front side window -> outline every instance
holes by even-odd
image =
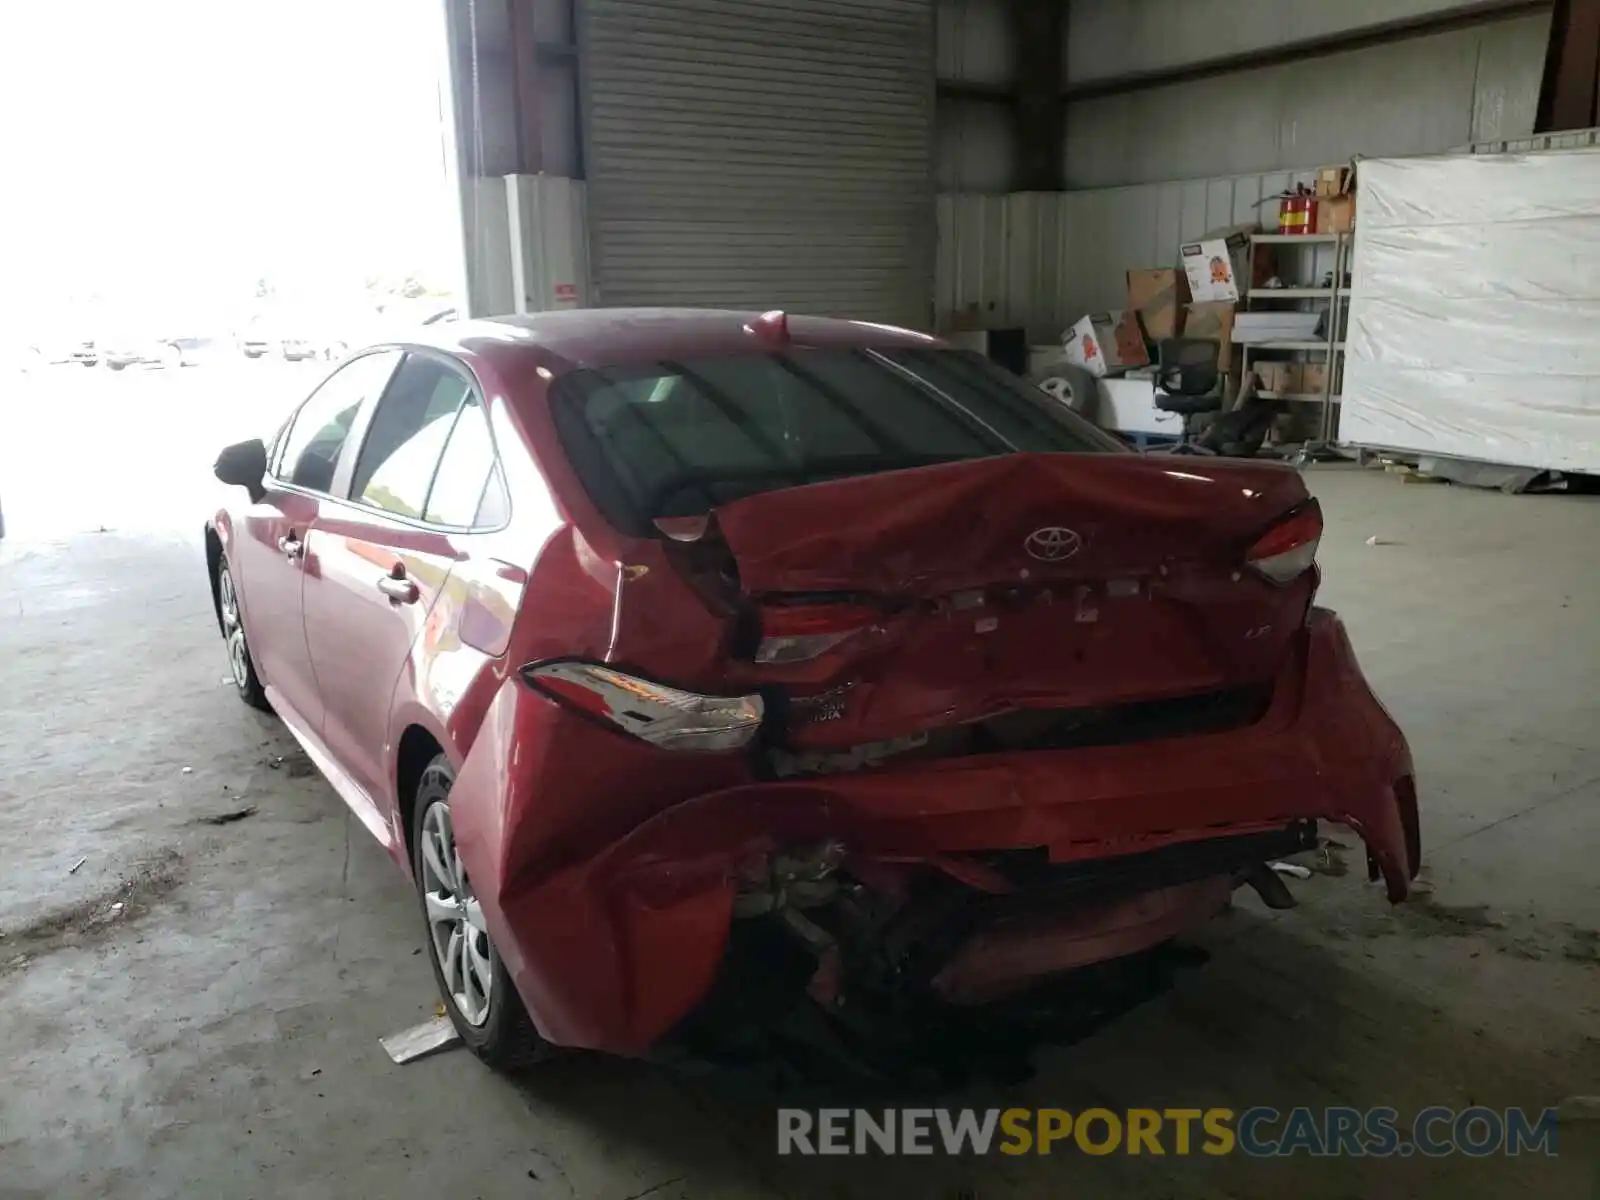
[[[466,377],[440,360],[427,355],[408,354],[379,403],[358,459],[349,495],[364,504],[413,520],[423,520],[429,491],[442,452],[451,433],[457,412],[472,389]]]
[[[553,411],[564,447],[598,506],[617,527],[643,534],[656,518],[696,515],[747,494],[845,477],[1018,452],[1121,452],[1122,445],[1040,391],[969,352],[949,349],[817,350],[799,348],[781,353],[588,369],[563,377],[552,391]]]
[[[323,382],[304,403],[276,442],[272,469],[277,477],[297,486],[320,492],[331,491],[336,469],[351,428],[364,402],[380,393],[393,372],[400,356],[396,351],[380,351],[350,361]]]

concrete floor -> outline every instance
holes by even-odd
[[[197,535],[209,495],[202,472],[216,449],[204,386],[188,381],[161,427],[188,431],[86,485],[39,470],[18,439],[0,437],[0,475],[11,532],[0,558],[0,1197],[595,1197],[601,1200],[696,1197],[1040,1196],[1249,1197],[1600,1195],[1593,1138],[1564,1128],[1560,1158],[1351,1161],[1056,1156],[989,1160],[777,1160],[771,1111],[778,1098],[745,1079],[580,1057],[507,1082],[459,1051],[397,1069],[377,1040],[430,1014],[434,996],[411,890],[277,726],[234,700],[206,597]],[[1248,1105],[1543,1106],[1600,1090],[1600,775],[1599,504],[1592,499],[1488,495],[1338,467],[1310,473],[1327,512],[1324,599],[1345,613],[1369,675],[1411,738],[1421,780],[1426,864],[1422,896],[1393,910],[1359,869],[1294,885],[1303,906],[1275,915],[1246,900],[1207,933],[1212,961],[1116,1024],[1074,1047],[1041,1047],[1033,1080],[922,1099],[922,1103],[1086,1107]],[[100,532],[37,531],[57,496]],[[174,481],[159,511],[137,508],[139,468]],[[247,806],[255,814],[219,827],[205,820]]]

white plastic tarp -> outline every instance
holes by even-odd
[[[1546,469],[1600,472],[1600,149],[1362,161],[1340,427],[1343,442]]]

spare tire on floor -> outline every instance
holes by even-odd
[[[1063,361],[1043,365],[1030,376],[1030,381],[1074,412],[1091,421],[1096,421],[1098,410],[1098,399],[1095,377],[1085,368]]]

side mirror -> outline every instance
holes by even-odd
[[[258,502],[265,496],[264,479],[267,464],[266,447],[260,438],[236,443],[225,448],[219,455],[214,465],[214,474],[222,483],[245,487],[252,502]]]

